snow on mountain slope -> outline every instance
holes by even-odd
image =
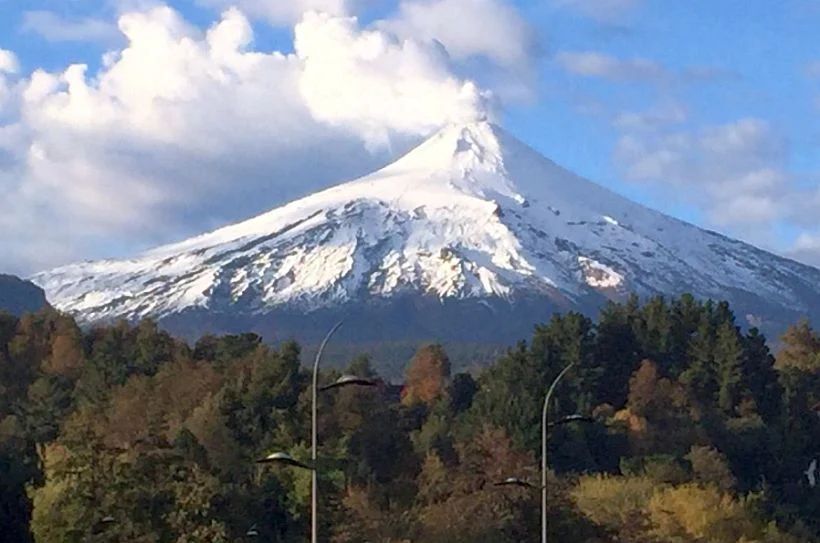
[[[446,127],[403,158],[368,176],[316,193],[246,221],[177,243],[161,247],[130,260],[78,263],[37,274],[31,279],[44,288],[53,304],[87,322],[117,318],[164,317],[191,309],[259,315],[280,308],[304,312],[370,300],[386,300],[405,293],[447,300],[482,299],[509,300],[542,295],[569,307],[584,298],[621,298],[627,293],[672,295],[689,292],[701,297],[742,299],[789,312],[806,313],[818,298],[819,271],[649,210],[563,169],[489,122]]]

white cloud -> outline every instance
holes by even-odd
[[[530,66],[533,54],[538,50],[537,38],[533,30],[517,10],[510,5],[499,0],[405,0],[400,4],[398,13],[383,23],[384,27],[403,37],[420,37],[441,42],[452,56],[458,59],[464,59],[474,56],[484,56],[503,66],[526,69]]]
[[[374,27],[402,41],[407,40],[413,43],[424,42],[429,49],[434,41],[442,44],[448,57],[458,65],[460,73],[468,73],[486,86],[491,86],[496,94],[510,101],[532,100],[536,76],[534,70],[534,57],[539,54],[541,47],[535,31],[508,0],[406,0],[386,2],[375,0],[196,0],[202,5],[221,8],[236,6],[252,17],[265,20],[274,25],[290,24],[301,20],[308,11],[336,16],[349,16],[369,5],[397,7],[388,17],[375,23]]]
[[[0,74],[4,73],[11,74],[17,73],[19,70],[19,63],[16,56],[13,52],[0,48]]]
[[[614,157],[628,180],[656,184],[667,194],[673,190],[680,199],[696,204],[705,211],[711,223],[748,232],[754,229],[763,232],[769,230],[768,221],[783,218],[787,212],[782,196],[791,188],[791,179],[786,167],[785,144],[769,124],[759,119],[747,118],[730,123],[708,127],[697,131],[668,130],[663,125],[654,130],[629,131],[620,137]]]
[[[588,77],[596,77],[619,81],[660,81],[666,79],[669,75],[666,69],[658,63],[647,59],[640,58],[622,59],[602,53],[593,51],[567,51],[556,54],[556,62],[566,71],[573,74]]]
[[[295,48],[297,56],[304,61],[304,70],[300,80],[300,87],[307,106],[316,118],[330,124],[347,126],[363,135],[371,145],[386,144],[390,130],[422,135],[444,122],[463,122],[486,116],[488,95],[480,91],[474,83],[462,81],[452,75],[446,51],[434,43],[409,40],[400,41],[391,34],[376,30],[360,32],[355,18],[341,18],[309,12],[295,29]]]
[[[10,81],[10,76],[14,76],[20,69],[19,63],[16,56],[13,52],[0,48],[0,123],[1,123],[9,108],[12,98],[12,84]],[[2,150],[2,139],[0,138],[0,152]],[[0,132],[0,137],[2,137],[2,132]],[[2,128],[2,124],[0,124],[0,128]],[[3,155],[0,155],[1,160]]]
[[[392,16],[378,23],[379,27],[404,39],[422,39],[441,43],[461,71],[469,73],[484,85],[492,87],[495,93],[507,103],[531,101],[535,98],[535,89],[537,78],[536,65],[543,48],[534,28],[515,8],[508,0],[403,0]]]
[[[627,111],[619,113],[614,117],[613,124],[618,128],[625,131],[644,131],[655,130],[670,125],[684,123],[688,118],[688,113],[686,108],[678,103],[667,103],[662,105],[651,108],[645,111]]]
[[[622,58],[598,51],[562,51],[555,55],[555,63],[567,73],[588,78],[598,78],[614,82],[648,83],[667,87],[667,89],[682,89],[686,86],[708,84],[721,81],[725,82],[740,79],[739,74],[721,67],[701,65],[690,66],[677,70],[672,69],[657,61],[640,57]]]
[[[351,14],[355,0],[196,0],[200,5],[222,9],[235,6],[251,17],[264,19],[275,25],[288,25],[298,22],[306,12],[313,11],[339,16]]]
[[[804,232],[799,235],[785,253],[785,255],[796,260],[807,263],[816,267],[820,268],[820,232],[815,231],[811,232]]]
[[[100,42],[109,44],[118,42],[122,37],[115,24],[107,20],[90,17],[75,19],[68,19],[50,11],[35,10],[24,12],[21,30],[39,35],[50,42],[64,42],[79,41]]]
[[[400,150],[443,123],[486,115],[487,92],[453,75],[444,46],[424,40],[399,39],[384,30],[363,29],[354,18],[312,14],[296,27],[295,53],[253,51],[251,24],[237,9],[226,10],[219,22],[203,33],[166,6],[123,14],[117,23],[128,45],[106,56],[101,70],[91,75],[82,63],[54,73],[38,70],[28,76],[18,76],[6,87],[12,94],[6,114],[0,116],[0,219],[5,234],[0,242],[0,268],[27,272],[79,257],[117,256],[246,217],[304,193],[367,172],[388,160],[388,142]],[[5,71],[17,68],[12,55],[5,55]]]

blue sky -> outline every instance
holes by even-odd
[[[423,44],[425,59],[407,65],[433,77],[444,101],[452,97],[447,77],[476,82],[481,90],[493,94],[507,129],[563,166],[638,201],[678,217],[810,263],[820,263],[820,225],[816,219],[820,198],[820,133],[817,128],[820,111],[820,3],[813,0],[762,1],[543,0],[538,2],[491,0],[405,0],[404,12],[395,1],[293,0],[340,15],[357,15],[356,33],[374,29]],[[275,121],[276,133],[260,136],[270,146],[284,139],[283,157],[311,157],[309,143],[317,138],[345,151],[307,168],[315,180],[270,187],[270,177],[295,175],[244,140],[234,142],[236,152],[212,151],[208,137],[195,145],[181,145],[141,126],[127,131],[123,124],[141,122],[155,114],[139,102],[105,129],[88,123],[110,110],[57,110],[71,93],[61,75],[70,64],[87,63],[85,86],[109,93],[99,74],[109,69],[102,60],[107,51],[121,51],[130,45],[115,24],[125,13],[155,13],[160,2],[67,0],[0,1],[0,48],[15,55],[18,67],[5,73],[6,105],[0,92],[0,187],[25,199],[3,226],[26,233],[18,245],[6,248],[0,266],[22,272],[79,258],[121,256],[260,211],[289,198],[379,165],[429,132],[436,117],[416,123],[390,115],[374,119],[363,105],[360,117],[332,112],[332,105],[307,102],[317,136],[286,132],[297,120],[282,121],[260,93],[260,117]],[[252,27],[253,41],[243,51],[295,54],[294,29],[301,17],[282,8],[280,0],[236,0],[239,10]],[[179,0],[166,2],[186,26],[172,31],[198,41],[232,3],[226,0]],[[212,129],[215,140],[227,121],[214,114],[207,124],[180,114],[180,138],[196,140]],[[54,77],[41,102],[22,98],[38,69]],[[478,18],[451,17],[456,9],[481,11]],[[201,202],[186,201],[184,188],[203,197]],[[127,100],[112,93],[105,108]],[[183,164],[208,164],[202,173]],[[442,62],[433,38],[446,48]],[[176,118],[174,109],[163,109],[162,115]],[[182,60],[168,69],[187,70]],[[198,80],[185,80],[186,94]],[[419,16],[411,25],[410,8]],[[263,81],[277,88],[275,77]]]

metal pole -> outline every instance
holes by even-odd
[[[547,456],[548,408],[550,400],[557,385],[564,376],[574,365],[574,362],[563,369],[554,380],[549,388],[544,401],[542,413],[542,467],[541,465],[542,477],[541,485],[542,495],[541,511],[542,517],[542,543],[547,543]]]
[[[318,543],[318,475],[317,452],[317,407],[318,385],[318,372],[322,355],[326,345],[331,337],[343,323],[339,322],[328,332],[321,344],[315,358],[313,372],[312,397],[312,430],[311,449],[312,467],[311,516],[311,543]]]

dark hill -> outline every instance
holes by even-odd
[[[33,312],[48,306],[48,304],[43,290],[32,283],[21,279],[12,275],[0,274],[0,311],[8,312],[15,315],[19,315],[26,312]]]

